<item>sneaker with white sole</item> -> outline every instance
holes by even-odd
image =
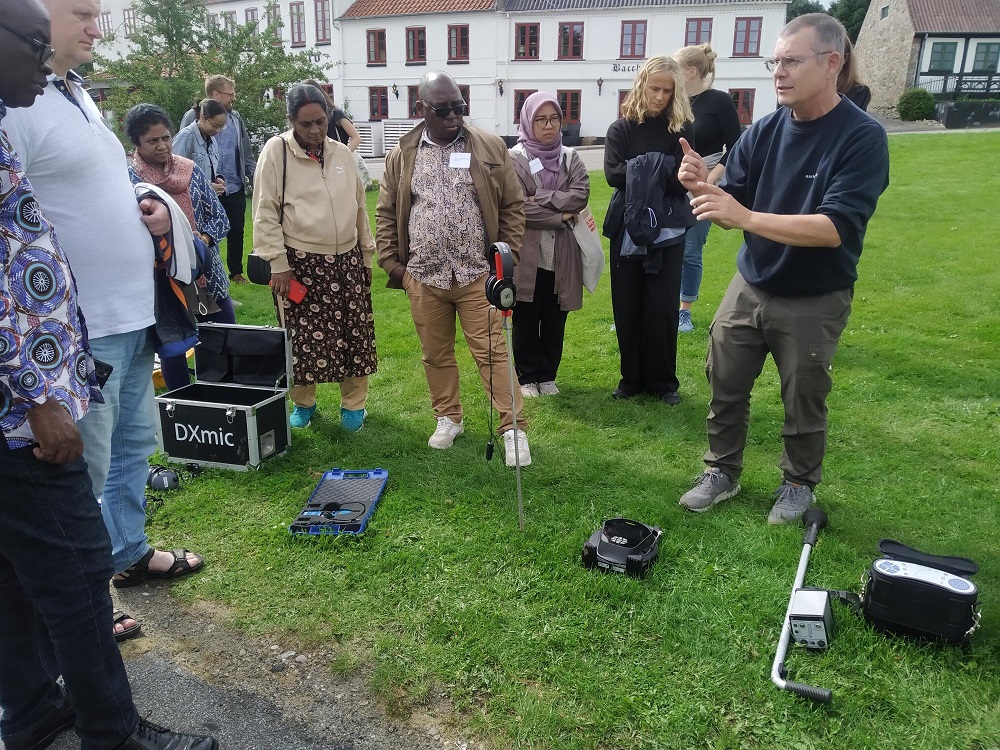
[[[446,449],[451,447],[456,437],[464,432],[464,420],[455,422],[446,416],[437,417],[437,426],[434,432],[430,437],[428,441],[429,446],[436,449]]]
[[[546,381],[537,383],[537,388],[540,395],[556,395],[560,392],[554,381]]]
[[[680,498],[679,505],[694,512],[704,512],[720,502],[736,495],[741,488],[737,481],[735,484],[729,476],[716,467],[711,467],[695,480],[694,486]]]
[[[515,429],[509,429],[502,434],[505,448],[505,462],[508,467],[515,467],[518,463],[523,467],[530,465],[532,461],[529,447],[526,435],[522,430],[518,429],[515,437]]]
[[[773,525],[797,522],[815,501],[815,496],[809,485],[797,484],[786,479],[775,492],[776,501],[768,516],[768,522]]]
[[[690,310],[680,310],[679,313],[678,332],[684,333],[693,331],[694,329],[691,312]]]
[[[520,386],[522,397],[527,398],[532,398],[540,396],[539,384],[535,383],[528,383]]]

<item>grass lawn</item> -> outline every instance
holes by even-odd
[[[794,648],[788,661],[791,678],[834,690],[832,706],[816,706],[772,686],[769,671],[801,545],[801,528],[767,526],[771,495],[778,483],[782,412],[775,369],[769,362],[755,389],[743,494],[703,515],[685,513],[676,502],[702,467],[708,394],[703,368],[708,324],[734,271],[739,234],[711,229],[701,300],[694,307],[695,332],[679,339],[679,373],[684,401],[674,409],[651,400],[611,401],[618,365],[607,277],[569,321],[558,396],[527,401],[525,408],[534,464],[522,472],[527,529],[518,532],[514,475],[499,454],[486,463],[487,402],[467,349],[459,347],[467,430],[450,451],[430,451],[425,442],[435,426],[407,302],[376,270],[374,291],[379,357],[364,430],[352,436],[339,429],[337,386],[320,387],[320,409],[311,429],[295,432],[292,452],[254,473],[211,470],[171,494],[149,526],[154,542],[180,542],[206,555],[206,571],[173,586],[179,598],[222,601],[234,611],[235,625],[253,633],[282,633],[285,642],[338,644],[331,670],[362,671],[391,714],[417,710],[435,691],[446,690],[460,710],[455,720],[499,748],[594,749],[685,748],[913,748],[1000,749],[1000,571],[997,476],[1000,471],[1000,265],[997,261],[1000,132],[891,137],[892,181],[869,228],[851,320],[834,363],[835,389],[830,398],[830,445],[818,498],[832,519],[813,554],[807,585],[854,589],[884,536],[935,552],[969,556],[979,561],[984,625],[969,648],[942,648],[886,639],[837,606],[838,630],[830,651],[816,655]],[[387,468],[390,482],[368,531],[361,538],[292,539],[286,530],[324,470]],[[605,519],[621,514],[664,529],[659,565],[642,581],[587,572],[579,563],[581,544]],[[264,288],[234,287],[242,323],[268,324],[273,314]],[[602,174],[593,172],[592,208],[601,222],[610,194]]]

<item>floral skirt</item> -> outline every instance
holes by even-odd
[[[278,315],[290,333],[294,380],[296,385],[342,382],[345,378],[360,377],[374,374],[377,369],[371,285],[371,270],[366,268],[360,247],[338,255],[326,255],[287,249],[287,257],[294,277],[308,289],[301,304],[285,299],[275,300],[282,308]]]

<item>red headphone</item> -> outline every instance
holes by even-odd
[[[516,303],[516,290],[513,279],[514,263],[513,254],[509,245],[503,242],[498,242],[491,245],[489,251],[491,265],[495,268],[487,280],[485,289],[487,300],[495,307],[507,315]]]

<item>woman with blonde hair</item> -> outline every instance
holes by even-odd
[[[715,185],[724,175],[726,159],[742,132],[737,110],[729,94],[712,88],[715,77],[715,62],[717,55],[708,43],[683,47],[674,56],[680,66],[694,117],[693,130],[698,152],[702,154],[710,171],[708,182]],[[711,225],[711,221],[701,220],[687,232],[685,240],[680,291],[679,332],[690,332],[694,329],[691,311],[692,305],[698,298],[703,272],[702,254]]]
[[[685,230],[695,223],[684,188],[677,179],[683,154],[680,139],[694,140],[689,126],[693,119],[679,64],[667,56],[656,56],[644,63],[622,106],[622,117],[610,125],[606,138],[604,171],[609,185],[615,188],[604,225],[604,233],[611,241],[611,283],[613,312],[621,359],[621,378],[611,397],[625,400],[643,391],[672,406],[680,402],[676,357],[679,294]]]
[[[866,112],[871,99],[871,91],[869,87],[861,82],[859,76],[855,48],[848,37],[844,54],[844,61],[837,79],[837,91],[861,109]]]

